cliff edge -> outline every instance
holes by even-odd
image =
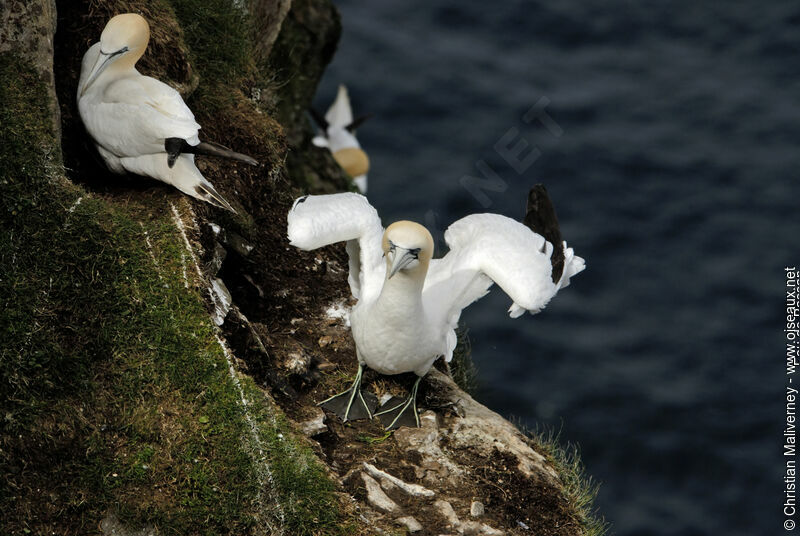
[[[9,534],[498,534],[577,535],[602,533],[603,527],[591,514],[591,495],[575,461],[475,401],[443,371],[432,370],[420,389],[423,427],[386,434],[377,422],[341,423],[314,403],[341,388],[355,370],[354,350],[346,322],[348,293],[344,247],[305,253],[290,247],[285,239],[285,215],[297,195],[353,188],[328,153],[310,144],[312,130],[305,113],[341,33],[339,17],[330,0],[129,0],[97,1],[9,0],[3,5],[0,23],[0,219],[0,451],[2,532]],[[239,214],[223,212],[149,179],[111,175],[99,160],[78,119],[75,94],[82,55],[114,13],[137,11],[150,21],[153,37],[138,69],[179,89],[202,127],[201,135],[253,156],[261,162],[257,169],[198,157],[198,166]],[[409,380],[368,375],[369,388],[380,393],[402,392]]]

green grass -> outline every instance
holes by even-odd
[[[268,524],[285,526],[287,534],[340,534],[348,528],[330,479],[306,443],[295,436],[284,416],[248,378],[239,378],[251,414],[248,420],[204,303],[202,283],[192,280],[188,291],[183,284],[183,262],[190,262],[172,218],[168,200],[183,208],[186,202],[177,193],[164,199],[145,198],[128,203],[98,198],[64,180],[59,148],[48,129],[50,112],[44,87],[31,68],[10,54],[0,54],[0,126],[4,131],[0,154],[0,387],[0,470],[5,476],[0,492],[3,534],[90,532],[111,512],[131,527],[155,525],[162,534],[269,534]]]
[[[609,525],[596,511],[594,504],[600,485],[585,473],[585,468],[581,460],[579,448],[572,444],[562,444],[559,433],[549,429],[539,428],[532,430],[516,422],[521,431],[532,440],[537,451],[546,457],[548,461],[559,475],[563,486],[563,492],[578,520],[581,525],[584,536],[605,536],[609,530]]]
[[[204,112],[211,113],[226,104],[230,105],[236,97],[234,89],[239,89],[243,78],[255,76],[255,67],[250,37],[251,33],[250,23],[244,12],[234,7],[233,2],[228,0],[166,0],[173,8],[180,25],[184,29],[185,39],[190,51],[191,63],[200,76],[201,81],[196,92],[191,99],[195,101],[202,101]]]

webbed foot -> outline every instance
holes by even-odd
[[[381,406],[375,415],[379,417],[382,423],[387,430],[391,430],[401,426],[420,427],[419,417],[416,405],[416,399],[418,386],[422,378],[418,377],[412,388],[411,392],[407,398],[394,397]]]
[[[333,412],[344,422],[361,419],[371,419],[378,404],[377,398],[371,392],[362,392],[360,387],[363,373],[363,366],[359,363],[359,368],[355,379],[350,388],[319,403],[318,406]]]

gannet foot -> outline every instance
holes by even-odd
[[[355,379],[350,388],[319,403],[318,406],[333,412],[344,422],[361,419],[371,419],[378,404],[376,396],[369,392],[363,392],[360,387],[364,366],[360,365]]]
[[[408,397],[405,399],[398,397],[394,397],[381,406],[375,415],[379,417],[386,430],[392,430],[401,426],[418,427],[420,426],[418,411],[416,405],[416,398],[418,386],[422,377],[418,377]]]

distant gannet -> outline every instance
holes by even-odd
[[[366,115],[354,120],[347,89],[344,85],[340,85],[336,98],[323,118],[316,110],[311,109],[311,115],[322,131],[321,135],[314,137],[312,141],[316,146],[329,148],[335,160],[352,179],[362,194],[367,192],[367,175],[369,168],[369,160],[355,136],[355,130],[370,116]]]
[[[188,195],[235,212],[231,206],[202,175],[195,165],[193,153],[227,157],[253,165],[259,165],[256,160],[211,142],[200,142],[198,135],[199,126],[178,92],[169,86],[151,77],[141,75],[134,66],[146,50],[150,35],[149,25],[143,17],[137,14],[128,13],[115,16],[107,24],[98,43],[93,44],[83,57],[77,96],[80,115],[100,154],[111,171],[118,173],[129,172],[154,178],[172,185]]]
[[[450,362],[457,342],[455,330],[462,310],[486,294],[493,283],[497,283],[513,300],[509,313],[513,319],[527,312],[538,313],[559,290],[569,284],[570,278],[584,269],[586,263],[561,241],[555,247],[564,256],[560,274],[553,278],[554,245],[522,223],[498,214],[477,214],[468,216],[452,224],[444,234],[450,251],[441,259],[432,259],[433,239],[425,227],[410,221],[395,222],[384,230],[376,211],[363,196],[353,193],[332,194],[297,198],[288,215],[288,237],[291,244],[303,250],[310,250],[345,240],[349,257],[349,282],[352,294],[358,301],[351,313],[350,320],[359,366],[354,382],[349,389],[322,402],[322,406],[333,411],[343,419],[371,418],[377,402],[373,394],[362,393],[360,386],[364,366],[386,375],[414,372],[418,377],[407,399],[389,401],[377,412],[389,429],[402,425],[419,425],[415,400],[419,382],[440,355]],[[545,193],[543,198],[531,191],[531,198],[556,216]]]

